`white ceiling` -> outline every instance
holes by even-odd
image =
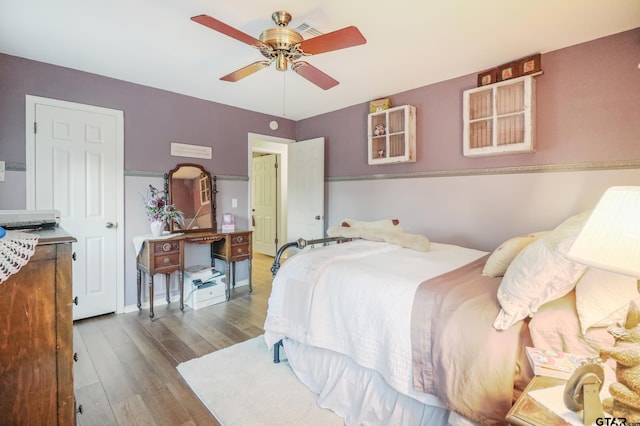
[[[543,53],[640,26],[640,0],[366,0],[235,0],[231,1],[177,0],[0,0],[0,52],[93,73],[255,111],[297,120],[489,68],[537,52]],[[219,77],[263,58],[256,49],[189,20],[193,15],[208,14],[256,38],[262,30],[272,27],[271,13],[283,9],[294,15],[291,27],[304,20],[326,33],[351,25],[357,26],[368,41],[365,45],[309,57],[306,61],[340,81],[337,87],[324,91],[291,71],[279,72],[272,66],[235,83],[220,81]]]

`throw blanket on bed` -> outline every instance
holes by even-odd
[[[434,394],[451,409],[475,421],[485,424],[504,423],[505,416],[511,406],[522,321],[504,331],[497,331],[492,325],[500,308],[496,295],[501,278],[493,278],[481,275],[487,256],[457,269],[424,282],[418,287],[412,308],[411,335],[414,387],[420,391]]]

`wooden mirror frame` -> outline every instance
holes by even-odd
[[[165,179],[165,192],[168,198],[168,203],[174,204],[175,208],[181,210],[185,215],[185,229],[175,222],[169,224],[171,233],[178,232],[217,232],[216,207],[216,198],[217,190],[216,177],[212,177],[210,173],[199,164],[191,163],[180,163],[173,169],[164,175]],[[183,181],[187,179],[178,177],[181,173],[183,173],[190,168],[197,169],[190,172],[191,180],[198,180],[197,185],[191,184],[191,191],[184,185],[179,185],[177,181]],[[189,205],[184,201],[189,198],[193,199],[193,205]],[[198,205],[196,205],[196,194],[200,194]],[[210,220],[206,218],[208,212]],[[203,199],[209,202],[202,203]]]

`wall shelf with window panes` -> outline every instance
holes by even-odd
[[[531,152],[535,150],[535,76],[540,74],[534,74],[468,90],[463,93],[463,152],[465,156],[476,156]]]

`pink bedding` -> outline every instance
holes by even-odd
[[[411,337],[414,386],[418,391],[437,395],[448,408],[482,424],[502,424],[511,404],[521,356],[521,348],[529,343],[526,323],[520,322],[505,331],[497,331],[492,325],[500,308],[496,295],[501,278],[482,277],[481,272],[487,257],[485,256],[464,266],[424,282],[418,287],[412,310]],[[522,371],[526,375],[530,372],[528,368]]]

